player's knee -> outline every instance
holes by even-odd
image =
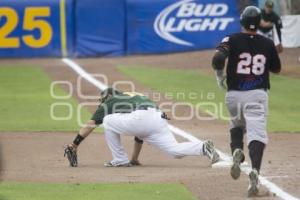
[[[167,149],[167,153],[171,156],[176,159],[181,159],[179,158],[185,157],[183,155],[179,153],[176,149],[172,148],[168,150]]]

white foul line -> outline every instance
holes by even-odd
[[[78,74],[101,90],[104,90],[108,88],[108,86],[99,81],[92,76],[88,73],[81,67],[76,63],[73,61],[67,58],[63,58],[62,61],[75,71]]]
[[[78,64],[71,60],[67,58],[63,58],[62,61],[75,71],[78,74],[101,90],[108,88],[109,87],[96,79],[88,73],[81,67]],[[263,185],[267,188],[273,193],[277,196],[285,200],[299,200],[299,199],[295,197],[284,191],[276,185],[262,176],[259,176],[260,181],[262,185]],[[191,141],[202,141],[195,137],[191,134],[184,131],[172,125],[169,125],[170,130],[177,135],[181,136]],[[232,159],[231,157],[224,153],[219,150],[217,150],[222,160],[226,162],[224,164],[218,166],[222,166],[220,167],[227,165]],[[242,166],[242,171],[247,174],[249,174],[251,170],[252,169],[248,166]]]

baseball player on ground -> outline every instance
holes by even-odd
[[[139,165],[138,157],[142,146],[143,141],[158,148],[164,152],[176,158],[181,158],[185,156],[195,156],[202,155],[206,156],[211,160],[212,164],[219,160],[219,155],[215,150],[212,141],[198,142],[186,142],[178,143],[168,127],[167,121],[168,117],[158,109],[154,102],[145,96],[134,93],[124,93],[114,89],[108,88],[101,93],[101,102],[93,116],[80,131],[74,140],[72,144],[67,145],[65,149],[65,154],[68,158],[71,167],[77,167],[77,155],[76,150],[79,145],[94,129],[98,125],[103,124],[106,142],[111,151],[113,159],[104,165],[108,167],[128,167],[134,165]],[[120,139],[120,135],[135,136],[135,143],[134,150],[131,161],[128,158],[121,143]]]
[[[265,5],[263,9],[261,9],[261,21],[258,27],[258,33],[274,41],[275,44],[278,52],[281,53],[283,50],[281,42],[282,40],[281,34],[282,22],[279,16],[273,11],[274,3],[272,0],[266,0]],[[274,31],[274,27],[275,25],[276,32]]]
[[[227,107],[231,117],[230,126],[231,143],[230,144],[233,157],[233,163],[230,172],[233,179],[239,178],[241,172],[240,165],[245,159],[243,151],[243,137],[245,132],[247,136],[247,143],[252,166],[252,170],[249,175],[250,182],[248,190],[248,196],[255,196],[258,192],[258,177],[261,165],[264,149],[268,141],[266,129],[266,119],[268,111],[268,91],[270,88],[269,75],[269,71],[275,73],[279,73],[281,69],[281,65],[279,57],[273,42],[269,39],[257,34],[256,33],[261,17],[261,12],[257,7],[249,6],[244,9],[241,15],[241,23],[243,27],[243,31],[224,38],[218,47],[212,61],[212,65],[215,71],[218,84],[220,88],[226,89],[225,81],[226,77],[223,72],[226,59],[228,58],[226,70],[227,80],[227,93],[225,99]]]

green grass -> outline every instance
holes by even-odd
[[[10,183],[0,183],[0,199],[3,200],[64,200],[68,199],[77,200],[155,200],[193,200],[197,199],[192,196],[192,195],[184,186],[177,184],[44,184]]]
[[[224,101],[225,92],[218,89],[214,75],[208,75],[195,70],[176,70],[152,68],[148,67],[120,66],[117,68],[126,75],[138,81],[144,85],[156,91],[172,94],[175,100],[183,102],[188,102],[194,105],[205,102],[217,103],[218,108],[217,110],[213,107],[209,105],[203,105],[199,106],[199,109],[220,118],[220,116],[228,116],[228,114]],[[269,106],[268,131],[273,132],[300,132],[300,125],[299,121],[300,117],[300,80],[290,78],[282,76],[271,76],[271,82],[272,88],[269,94],[270,100]],[[196,94],[191,97],[189,95],[190,91]],[[175,95],[181,93],[184,95]]]
[[[58,100],[51,97],[50,92],[50,87],[51,81],[41,69],[32,67],[4,67],[0,66],[0,73],[0,131],[77,131],[79,127],[77,120],[77,109],[78,103],[72,98],[64,100]],[[61,121],[53,120],[50,116],[50,105],[57,102],[70,104],[74,112],[70,120]],[[55,108],[54,112],[55,116],[63,117],[68,115],[68,108],[61,106]],[[83,109],[81,117],[83,122],[91,116],[86,109]],[[54,93],[58,95],[67,95],[60,87],[55,87]]]

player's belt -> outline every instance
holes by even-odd
[[[151,109],[155,109],[157,108],[152,106],[146,105],[142,105],[138,106],[135,110],[146,110]]]
[[[131,113],[137,110],[145,110],[154,109],[158,111],[159,110],[155,107],[150,105],[141,105],[139,106],[134,109],[120,109],[115,111],[114,113],[121,113],[125,114],[127,113]]]
[[[254,88],[256,89],[246,90],[232,89],[228,89],[228,92],[233,91],[240,91],[241,92],[255,90],[263,90],[267,92],[268,90],[268,88]]]
[[[158,111],[160,110],[156,107],[147,105],[141,105],[137,107],[134,111],[135,111],[138,110],[147,110],[154,109]],[[167,115],[166,113],[162,112],[161,113],[161,118],[168,120],[170,120],[170,119]],[[122,111],[124,112],[115,112],[118,113],[129,113],[134,112],[132,111],[130,112]]]
[[[147,105],[142,105],[138,107],[137,106],[136,110],[145,110],[154,109],[158,111],[159,111],[159,109],[155,107]],[[161,118],[168,120],[170,120],[170,119],[165,112],[162,112],[161,114]]]

